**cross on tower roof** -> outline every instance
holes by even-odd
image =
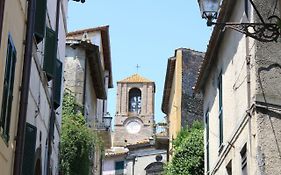
[[[137,74],[140,67],[137,63],[136,67],[137,69]]]

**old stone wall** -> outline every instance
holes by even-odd
[[[182,119],[181,120],[181,126],[183,127],[187,125],[191,125],[195,120],[202,120],[203,118],[203,100],[201,95],[195,95],[193,89],[195,85],[198,74],[199,68],[201,64],[204,57],[204,53],[195,51],[188,49],[183,49],[182,52],[182,58],[183,56],[182,63],[182,93],[181,108],[182,106],[181,115]]]

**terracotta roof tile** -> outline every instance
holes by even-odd
[[[150,80],[143,77],[138,74],[133,74],[133,75],[124,79],[120,81],[117,82],[126,83],[152,83],[154,82]]]

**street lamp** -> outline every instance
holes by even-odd
[[[259,12],[257,8],[253,2],[253,0],[249,0],[251,4],[258,16],[261,22],[259,23],[250,23],[228,22],[222,22],[218,23],[213,21],[217,19],[221,3],[221,0],[198,0],[198,2],[202,17],[203,18],[207,19],[207,26],[217,25],[223,28],[226,27],[230,28],[262,42],[268,42],[277,41],[277,40],[280,36],[280,29],[278,25],[276,24],[281,22],[280,18],[274,15],[269,17],[268,19],[271,20],[276,20],[276,23],[266,23]]]
[[[112,117],[111,117],[109,112],[108,112],[104,115],[103,119],[104,125],[107,131],[108,129],[109,131],[109,129],[111,126]]]
[[[78,2],[85,3],[85,0],[74,0],[72,1]]]

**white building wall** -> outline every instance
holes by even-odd
[[[232,158],[233,174],[236,174],[241,168],[240,152],[244,144],[249,142],[248,134],[249,134],[247,122],[242,122],[245,118],[248,107],[247,86],[247,61],[246,63],[247,53],[250,57],[252,63],[255,50],[253,39],[249,39],[249,43],[247,44],[245,35],[230,29],[225,28],[224,36],[216,53],[216,62],[212,67],[207,80],[204,90],[204,115],[209,110],[209,154],[210,172],[215,172],[215,174],[221,174],[226,173],[225,167]],[[219,74],[222,73],[223,103],[223,149],[219,152],[220,145],[219,144],[219,103],[218,82]],[[229,21],[242,22],[248,21],[245,15],[244,8],[244,0],[238,0],[233,10],[233,15]],[[251,82],[256,82],[254,74],[256,72],[251,64]],[[252,83],[250,88],[252,92],[255,88],[255,84]],[[250,99],[253,102],[254,97],[253,92]],[[233,146],[234,150],[227,148]],[[224,153],[225,150],[231,151],[227,153]],[[250,172],[250,174],[254,174],[254,172]],[[248,48],[249,53],[246,52]],[[218,170],[214,170],[215,167]]]
[[[30,86],[28,103],[27,116],[27,122],[37,127],[37,133],[36,150],[41,148],[41,154],[42,174],[46,174],[47,163],[48,139],[50,116],[50,101],[51,93],[52,81],[47,82],[47,80],[43,71],[44,49],[44,39],[41,43],[36,46],[34,45],[32,62],[31,69]],[[59,168],[58,164],[59,162],[58,157],[59,151],[58,146],[59,146],[61,123],[61,105],[56,111],[54,135],[54,139],[52,143],[52,152],[50,160],[50,164],[52,168],[52,174],[57,175]],[[62,19],[66,18],[65,14],[62,10],[66,11],[67,7],[67,0],[62,0],[61,3],[60,15],[59,32],[58,36],[59,40],[58,43],[57,58],[63,62],[65,54],[65,48],[66,24],[66,20]],[[48,26],[55,30],[56,18],[56,10],[57,0],[47,0],[47,11],[46,22]],[[63,93],[63,85],[61,91]]]

